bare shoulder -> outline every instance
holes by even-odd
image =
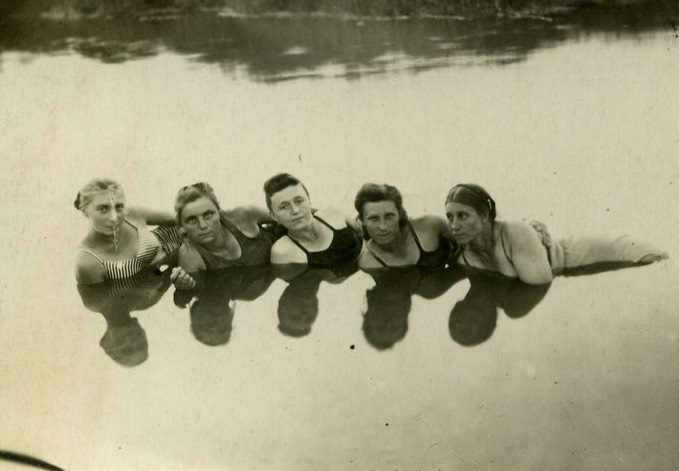
[[[359,257],[358,261],[358,265],[359,269],[369,269],[382,268],[382,266],[368,250],[367,248],[367,244],[363,244],[363,249]]]
[[[277,240],[273,245],[271,249],[271,263],[276,264],[281,264],[308,263],[306,255],[297,245],[292,242],[288,236],[284,236]]]
[[[509,222],[504,222],[501,230],[504,231],[504,239],[508,244],[510,253],[539,254],[544,254],[545,250],[540,237],[536,230],[527,223],[522,221],[513,221]]]
[[[447,224],[446,220],[442,217],[434,215],[423,215],[416,218],[411,218],[411,223],[414,228],[427,230],[428,229],[440,231],[447,229]]]
[[[345,213],[336,208],[329,207],[318,210],[315,214],[321,218],[329,224],[336,229],[342,229],[348,225],[347,223],[348,219]]]
[[[105,280],[105,269],[101,261],[92,254],[83,250],[78,250],[76,257],[76,279],[79,284],[94,284],[102,282]]]
[[[222,211],[221,217],[227,219],[246,235],[252,237],[258,233],[258,223],[263,222],[267,222],[271,220],[269,213],[265,210],[256,206],[240,206],[226,211]]]
[[[534,242],[541,242],[538,235],[534,228],[527,223],[522,221],[508,221],[503,223],[503,229],[509,242],[513,244],[531,244]]]

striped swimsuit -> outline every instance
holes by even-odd
[[[181,243],[176,226],[160,226],[152,231],[150,231],[146,228],[138,227],[128,220],[124,221],[137,230],[138,238],[138,247],[137,254],[132,258],[125,260],[110,261],[104,260],[95,253],[89,250],[81,248],[80,250],[90,254],[100,261],[105,268],[107,280],[119,280],[131,278],[150,264],[156,257],[160,249],[164,250],[165,254],[169,255],[175,252]]]

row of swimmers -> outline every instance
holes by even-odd
[[[487,341],[495,330],[499,308],[512,319],[524,316],[542,300],[551,284],[532,285],[493,274],[471,273],[455,265],[436,270],[415,267],[371,272],[375,284],[366,291],[363,312],[348,306],[337,306],[347,314],[341,318],[344,323],[361,319],[360,328],[367,344],[378,350],[390,349],[407,335],[413,297],[432,300],[441,296],[460,280],[468,279],[470,287],[465,296],[454,302],[448,316],[448,330],[453,341],[463,346],[472,346]],[[150,310],[167,293],[171,284],[171,268],[161,271],[146,269],[124,283],[114,282],[77,286],[83,301],[89,309],[102,314],[106,322],[106,329],[98,344],[110,358],[123,366],[136,366],[146,361],[149,355],[149,347],[145,329],[133,312]],[[189,330],[195,339],[206,346],[216,347],[226,345],[232,337],[235,315],[241,302],[251,302],[264,294],[282,273],[270,264],[250,267],[235,267],[209,271],[204,276],[200,287],[174,290],[174,304],[181,309],[189,308]],[[309,335],[321,309],[318,294],[322,283],[339,284],[353,273],[346,270],[338,276],[333,270],[308,267],[288,281],[275,306],[278,331],[285,336],[297,338]],[[357,339],[351,338],[346,347],[353,349]]]
[[[314,209],[306,186],[291,174],[281,173],[264,182],[266,209],[255,207],[222,208],[211,186],[205,182],[183,187],[177,193],[174,214],[127,206],[122,185],[110,179],[95,179],[86,184],[77,195],[75,206],[88,218],[91,227],[79,249],[76,265],[76,279],[82,285],[129,278],[147,267],[170,263],[175,266],[171,279],[178,289],[193,289],[205,272],[224,268],[265,265],[284,266],[296,265],[337,270],[353,262],[366,271],[408,267],[433,268],[457,265],[473,270],[493,272],[531,284],[550,283],[554,276],[570,269],[608,263],[635,265],[647,264],[668,258],[668,253],[627,236],[553,238],[543,224],[496,220],[496,203],[484,188],[475,184],[458,184],[451,188],[445,199],[445,218],[437,215],[408,217],[400,191],[392,185],[368,183],[362,186],[355,197],[356,218],[352,218],[333,208]]]

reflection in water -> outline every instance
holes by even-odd
[[[551,284],[535,285],[527,284],[518,280],[491,273],[475,272],[469,275],[470,288],[464,299],[456,303],[451,311],[449,319],[449,329],[451,337],[454,341],[464,346],[473,346],[484,342],[489,339],[494,332],[497,320],[497,308],[502,308],[506,315],[512,318],[519,318],[528,314],[545,296]]]
[[[352,262],[332,269],[310,268],[305,265],[297,265],[277,266],[276,270],[280,278],[290,281],[279,299],[277,311],[279,322],[278,327],[280,332],[286,335],[294,337],[301,337],[309,334],[319,312],[318,292],[322,282],[337,284],[341,283],[358,270],[356,263]]]
[[[226,18],[205,12],[159,23],[140,22],[132,19],[106,20],[102,19],[61,22],[42,20],[28,21],[4,19],[0,34],[0,50],[14,50],[44,53],[71,51],[108,63],[115,63],[152,56],[166,49],[188,55],[199,61],[220,64],[225,72],[231,73],[244,68],[255,80],[274,81],[300,77],[341,76],[351,78],[394,70],[419,71],[448,65],[458,57],[481,56],[489,63],[505,64],[523,60],[533,51],[550,47],[575,35],[601,32],[623,34],[635,33],[669,27],[675,14],[669,7],[659,8],[656,1],[639,4],[575,9],[549,18],[488,19],[469,21],[427,18],[393,21],[350,20],[324,17],[252,18]],[[319,71],[320,66],[333,66],[326,71]]]
[[[382,269],[367,271],[376,282],[375,286],[366,292],[366,309],[363,320],[363,329],[364,335],[369,344],[379,350],[390,348],[397,342],[404,338],[408,329],[408,316],[410,312],[412,303],[412,296],[416,294],[427,299],[435,299],[443,294],[458,281],[466,277],[465,273],[457,267],[431,271],[417,267]]]
[[[145,310],[155,305],[162,297],[171,285],[170,278],[170,270],[160,272],[153,270],[144,270],[134,277],[127,280],[120,280],[92,285],[78,285],[78,290],[84,305],[90,310],[100,313],[104,316],[107,325],[107,329],[99,343],[108,356],[119,364],[131,367],[143,363],[148,357],[148,344],[145,331],[136,318],[131,316],[131,312]]]
[[[265,293],[275,279],[274,273],[271,267],[265,266],[254,267],[235,267],[204,272],[200,274],[198,288],[191,290],[176,290],[174,296],[175,304],[182,309],[190,303],[190,325],[191,331],[196,340],[208,346],[217,346],[226,344],[231,336],[236,300],[252,301]]]

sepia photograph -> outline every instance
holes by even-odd
[[[2,204],[0,307],[0,470],[238,470],[667,471],[679,468],[679,266],[679,5],[673,0],[4,0],[0,2],[0,197]]]

